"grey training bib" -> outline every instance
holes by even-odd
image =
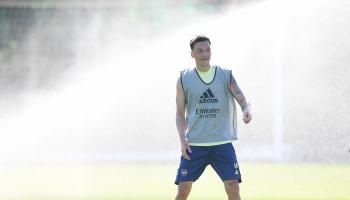
[[[186,122],[187,126],[186,135],[189,143],[207,143],[228,141],[233,140],[237,140],[236,108],[233,96],[229,89],[230,78],[231,76],[231,71],[215,65],[215,75],[213,81],[207,84],[202,80],[195,69],[189,69],[181,71],[181,81],[186,100]]]

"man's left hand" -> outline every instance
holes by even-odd
[[[243,119],[244,123],[248,124],[251,120],[252,119],[252,115],[251,115],[250,111],[247,111],[243,113]]]

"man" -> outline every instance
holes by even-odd
[[[243,121],[248,124],[252,119],[248,102],[236,82],[230,70],[224,69],[218,66],[214,66],[210,65],[211,51],[211,43],[208,37],[199,34],[190,41],[191,55],[195,60],[197,68],[181,71],[180,76],[177,82],[176,103],[177,107],[176,114],[176,123],[177,129],[180,139],[182,156],[175,183],[179,186],[175,200],[186,200],[191,190],[192,183],[200,177],[207,165],[211,165],[222,180],[229,200],[240,200],[239,187],[241,180],[241,175],[232,142],[237,139],[236,122],[236,109],[234,99],[238,102],[243,113]]]

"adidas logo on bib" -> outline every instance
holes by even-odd
[[[205,89],[207,90],[203,92],[202,96],[200,96],[199,101],[199,103],[218,103],[218,99],[216,98],[215,97],[213,93],[210,89],[209,87],[208,89]]]

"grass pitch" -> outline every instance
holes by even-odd
[[[178,164],[122,164],[104,165],[57,165],[35,166],[0,166],[0,200],[7,200],[160,200],[173,199],[177,187],[173,184]],[[281,164],[241,163],[241,169],[243,182],[240,186],[242,199],[247,200],[350,200],[350,165],[331,165]],[[209,165],[201,178],[194,183],[189,200],[211,200],[226,199],[223,184]]]

